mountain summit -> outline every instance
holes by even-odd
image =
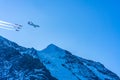
[[[53,44],[51,44],[46,48],[44,50],[38,51],[33,48],[28,48],[22,47],[13,42],[10,41],[0,36],[0,80],[120,80],[120,78],[115,74],[109,70],[104,67],[101,63],[89,60],[84,59],[80,57],[73,55],[68,51],[60,48]]]

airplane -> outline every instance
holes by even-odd
[[[20,31],[20,30],[23,26],[18,24],[14,24],[13,26],[15,30],[16,31]]]
[[[29,22],[27,23],[35,28],[40,27],[40,26],[35,24],[31,21],[27,21]]]
[[[19,31],[17,28],[16,31]]]
[[[17,24],[15,24],[14,27],[18,29],[20,29],[24,26]]]
[[[13,30],[18,31],[24,26],[17,24],[11,23],[3,21],[0,20],[0,24],[1,28],[9,30]]]
[[[23,27],[23,26],[19,24],[15,24],[16,26]]]

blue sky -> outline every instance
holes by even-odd
[[[0,35],[23,46],[28,47],[33,47],[39,50],[43,49],[48,45],[52,43],[55,44],[60,47],[68,50],[74,54],[84,58],[90,59],[92,60],[101,62],[103,64],[109,69],[116,73],[120,76],[119,67],[120,69],[120,64],[119,60],[120,56],[120,16],[120,4],[119,6],[120,1],[118,0],[10,0],[0,0],[0,20],[21,24],[23,25],[23,27],[20,32],[11,31],[0,29]],[[29,21],[29,20],[33,21],[35,23],[40,25],[42,27],[36,29],[31,27],[32,26],[27,25],[27,21]]]

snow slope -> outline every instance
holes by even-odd
[[[28,48],[22,47],[13,42],[10,41],[0,36],[0,80],[120,80],[120,78],[115,74],[109,70],[104,67],[101,63],[89,60],[84,59],[71,54],[69,51],[62,49],[53,44],[51,44],[46,48],[44,50],[38,51],[33,48]]]
[[[51,72],[52,76],[53,76],[60,80],[120,80],[120,78],[115,74],[104,67],[101,63],[92,61],[91,60],[87,60],[76,56],[71,54],[71,53],[58,47],[53,44],[50,44],[47,48],[41,51],[38,51],[38,53],[39,57],[48,70]]]
[[[51,75],[50,73],[39,59],[36,52],[38,52],[35,49],[31,48],[32,49],[28,48],[25,48],[17,45],[17,44],[10,41],[0,36],[0,80],[58,80],[52,76]]]

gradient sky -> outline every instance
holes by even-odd
[[[21,24],[23,25],[23,27],[20,32],[12,31],[11,31],[0,29],[0,35],[8,39],[17,43],[22,46],[29,47],[33,47],[37,49],[37,50],[41,50],[45,48],[48,45],[52,43],[64,49],[68,50],[74,54],[84,58],[100,62],[106,66],[106,67],[114,72],[120,76],[120,24],[120,1],[118,0],[0,0],[0,20]],[[36,29],[28,25],[27,26],[27,21],[30,21],[29,20],[34,22],[35,23],[40,25],[42,27]]]

